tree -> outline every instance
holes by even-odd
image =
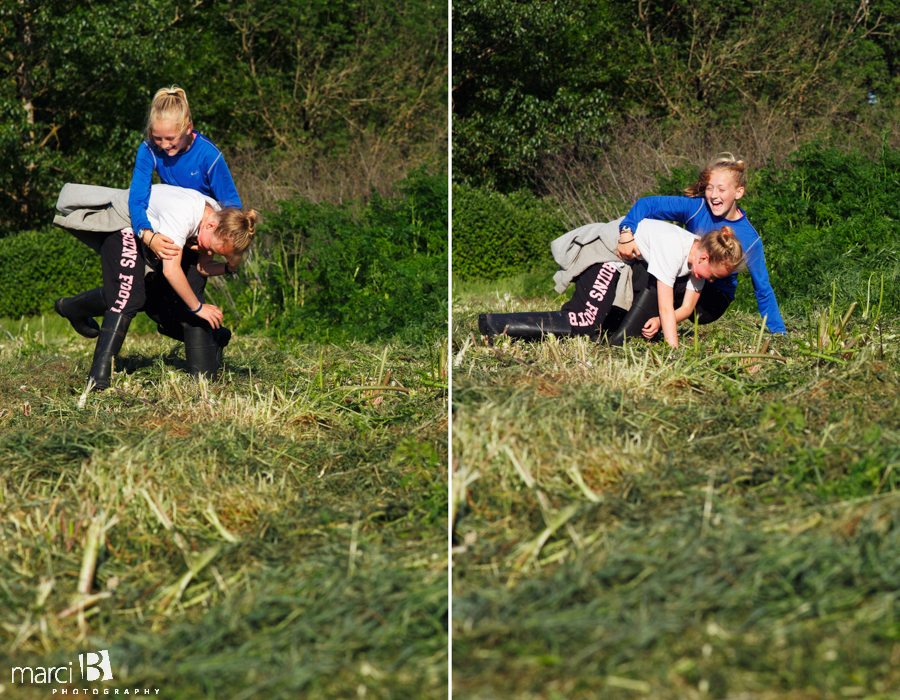
[[[722,3],[717,0],[559,0],[551,4],[530,0],[463,0],[454,3],[453,67],[454,131],[454,176],[460,182],[489,185],[504,191],[532,184],[535,165],[567,146],[570,154],[602,152],[608,127],[634,112],[684,128],[726,128],[737,124],[745,112],[789,123],[797,134],[814,122],[817,127],[851,123],[870,106],[872,93],[885,105],[896,91],[900,4],[895,0],[810,0],[799,5],[752,0],[742,3]]]
[[[470,184],[486,184],[505,191],[530,184],[530,174],[539,157],[573,141],[599,141],[607,120],[608,91],[604,88],[616,77],[616,67],[595,58],[610,26],[601,7],[576,0],[547,3],[536,0],[521,2],[506,0],[463,0],[453,3],[453,168],[459,179]]]

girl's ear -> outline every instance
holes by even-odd
[[[740,187],[736,189],[735,194],[735,200],[737,200],[741,199],[744,194],[745,189],[744,187]]]

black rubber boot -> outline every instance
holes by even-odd
[[[91,368],[89,374],[89,379],[94,381],[93,391],[102,391],[109,387],[112,367],[112,360],[122,347],[131,319],[119,313],[108,311],[104,316],[96,346]]]
[[[184,335],[185,355],[187,363],[187,370],[195,380],[204,377],[209,381],[216,381],[219,364],[219,346],[216,341],[212,329],[201,327],[184,327]]]
[[[212,334],[217,346],[217,365],[220,370],[223,365],[224,359],[224,348],[229,344],[232,334],[228,328],[220,327],[213,330]]]
[[[96,288],[71,297],[58,298],[54,302],[54,308],[57,313],[68,320],[76,332],[87,338],[97,338],[100,333],[100,327],[93,317],[103,315],[107,309],[104,301],[102,288]]]
[[[647,321],[659,315],[658,296],[656,287],[647,287],[635,299],[630,309],[625,316],[615,333],[608,338],[609,345],[614,346],[624,345],[626,337],[643,337],[642,330]]]
[[[183,343],[184,341],[184,328],[180,325],[175,325],[168,327],[157,323],[157,332],[162,335]]]
[[[536,312],[501,314],[479,314],[478,325],[480,333],[491,338],[504,333],[511,337],[520,338],[531,341],[540,341],[547,333],[552,333],[557,336],[568,336],[573,334],[566,312],[555,311],[551,312]]]

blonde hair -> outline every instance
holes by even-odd
[[[157,123],[164,121],[171,122],[182,132],[188,131],[192,126],[192,118],[186,94],[183,89],[174,85],[170,87],[159,89],[154,96],[145,126],[145,137],[150,139],[152,126]]]
[[[699,248],[709,256],[710,264],[727,269],[730,273],[744,268],[744,256],[741,243],[736,237],[733,227],[727,226],[705,233],[699,240]]]
[[[222,209],[215,214],[217,223],[215,231],[215,236],[218,240],[231,244],[233,251],[228,258],[234,268],[239,264],[245,252],[254,241],[256,225],[259,217],[258,212],[252,209],[245,211],[231,207]]]
[[[734,188],[746,188],[746,178],[745,174],[746,166],[744,160],[738,160],[730,153],[721,153],[700,172],[697,182],[683,191],[686,197],[703,197],[713,171],[726,170],[732,174]]]

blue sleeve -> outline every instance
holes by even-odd
[[[766,318],[766,324],[770,332],[780,334],[787,333],[775,295],[770,283],[761,239],[758,245],[752,246],[746,255],[745,259],[748,271],[750,274],[760,315]]]
[[[146,143],[142,143],[137,152],[133,174],[129,190],[129,212],[133,229],[135,233],[145,228],[152,229],[147,213],[151,188],[152,177],[155,167],[155,161]]]
[[[208,171],[209,183],[213,198],[217,201],[224,207],[234,207],[240,209],[242,204],[229,169],[225,162],[224,157],[220,154]]]
[[[653,196],[639,199],[631,208],[620,225],[620,228],[628,227],[635,232],[639,223],[644,219],[650,219],[668,221],[673,221],[684,224],[704,205],[704,200],[700,198],[694,198],[670,196]]]

